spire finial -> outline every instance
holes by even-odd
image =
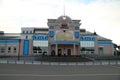
[[[97,32],[95,30],[94,28],[94,32]]]
[[[95,30],[94,28],[94,35],[98,35],[97,34]]]

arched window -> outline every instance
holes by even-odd
[[[53,37],[54,36],[54,32],[52,31],[50,31],[49,34],[50,37]]]
[[[79,38],[79,32],[75,32],[75,37],[78,38]]]

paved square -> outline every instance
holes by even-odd
[[[87,66],[83,66],[67,65],[58,65],[60,66],[54,65],[37,65],[33,64],[35,65],[27,64],[0,64],[0,80],[120,80],[120,66],[109,66],[111,65],[107,66],[97,66],[99,65],[93,66],[91,65]]]

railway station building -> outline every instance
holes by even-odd
[[[112,41],[112,40],[106,38],[101,36],[95,32],[90,32],[85,29],[81,29],[80,24],[81,26],[81,20],[76,20],[72,19],[68,16],[61,16],[56,19],[48,19],[48,22],[46,23],[48,26],[48,28],[28,27],[22,27],[21,29],[21,33],[4,33],[2,30],[0,33],[0,56],[19,56],[17,55],[24,56],[38,56],[43,54],[44,53],[46,55],[56,55],[60,56],[64,55],[69,56],[76,56],[83,55],[92,54],[100,56],[110,56],[114,55],[114,47]]]

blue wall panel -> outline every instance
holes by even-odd
[[[28,55],[29,51],[29,41],[28,40],[24,40],[24,52],[23,50],[24,55]]]
[[[19,40],[0,40],[0,44],[19,44]]]
[[[98,44],[101,45],[103,44],[108,45],[112,44],[112,42],[110,41],[98,41]]]

